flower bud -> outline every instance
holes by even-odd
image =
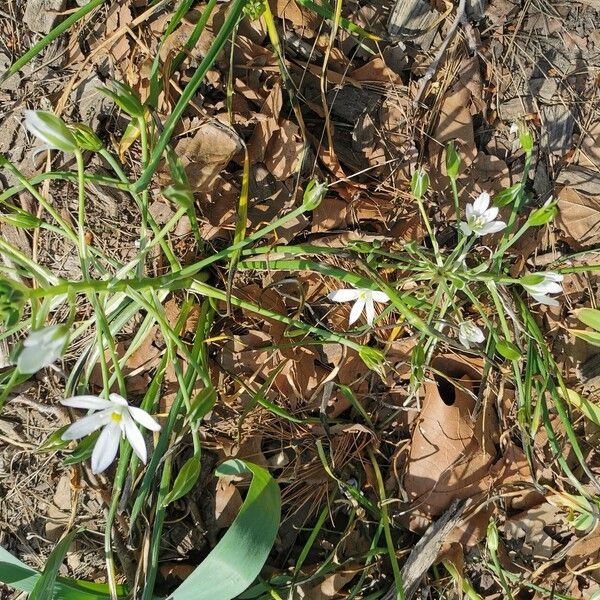
[[[32,134],[38,138],[50,149],[57,149],[66,152],[73,153],[78,150],[76,139],[70,131],[64,121],[52,113],[44,111],[37,111],[29,110],[25,112],[25,126]]]
[[[317,208],[327,193],[328,187],[326,183],[319,183],[315,178],[308,183],[303,196],[303,205],[306,210],[311,211]]]
[[[362,346],[359,351],[359,355],[364,364],[370,369],[378,373],[382,379],[385,375],[384,367],[385,357],[382,351],[368,346]]]
[[[498,207],[502,207],[513,203],[518,197],[522,189],[522,183],[519,182],[508,188],[502,190],[495,195],[493,199],[493,205]]]
[[[417,200],[421,199],[427,191],[429,184],[429,177],[426,171],[420,169],[415,171],[412,177],[411,182],[411,189],[413,194]]]
[[[533,147],[533,138],[531,133],[525,122],[521,121],[512,125],[511,130],[513,133],[514,131],[518,132],[519,138],[519,142],[521,147],[527,154],[531,154]]]
[[[491,518],[487,528],[487,537],[486,541],[488,547],[492,553],[496,553],[498,549],[499,545],[499,536],[496,524],[494,520]]]
[[[460,156],[457,151],[454,142],[450,142],[446,148],[446,166],[447,174],[450,179],[455,180],[458,176],[459,171],[461,162]]]
[[[533,211],[529,216],[527,222],[528,226],[539,226],[544,225],[554,219],[558,212],[557,203],[550,198],[543,206]]]
[[[90,127],[82,123],[77,123],[70,128],[80,148],[94,152],[98,152],[103,149],[104,145],[100,139]]]

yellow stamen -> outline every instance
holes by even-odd
[[[112,420],[118,423],[122,420],[122,416],[121,414],[117,412],[113,412],[111,416]]]

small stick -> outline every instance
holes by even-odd
[[[445,38],[439,48],[433,60],[420,81],[418,90],[413,103],[414,106],[419,105],[422,97],[429,82],[435,74],[450,42],[453,38],[459,26],[465,19],[466,0],[460,0],[456,12],[456,16]]]

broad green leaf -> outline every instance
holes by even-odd
[[[592,328],[600,332],[600,310],[589,308],[582,308],[575,313],[579,321]]]
[[[201,462],[199,456],[193,456],[185,462],[178,474],[171,490],[164,499],[162,505],[164,507],[168,506],[169,504],[182,497],[190,491],[200,476],[201,470]]]
[[[16,590],[27,592],[32,592],[37,581],[41,578],[41,574],[16,558],[0,546],[0,582]],[[109,600],[110,596],[107,585],[59,577],[54,584],[52,595],[47,597],[43,600]],[[118,597],[124,599],[127,594],[123,586],[117,586]]]
[[[167,600],[231,600],[243,592],[257,577],[265,563],[273,545],[279,526],[281,511],[281,499],[279,487],[267,470],[251,463],[235,459],[223,463],[216,471],[217,475],[224,476],[240,475],[251,473],[253,477],[243,505],[234,522],[219,542],[206,558]]]

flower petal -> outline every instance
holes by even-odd
[[[564,275],[559,273],[553,272],[546,272],[545,274],[544,272],[544,277],[548,280],[556,282],[562,282],[564,279]]]
[[[124,426],[125,435],[132,448],[135,453],[144,464],[147,462],[147,454],[146,445],[143,436],[128,413],[124,412],[122,416],[122,422]]]
[[[462,221],[461,223],[460,221],[460,228],[461,230],[464,235],[470,235],[474,232],[473,231],[470,226],[466,222]]]
[[[474,213],[478,215],[482,215],[488,208],[490,203],[490,196],[487,192],[483,192],[476,198],[473,204],[473,209]]]
[[[487,223],[481,227],[479,231],[480,235],[485,235],[499,232],[506,228],[506,223],[502,221],[493,221]]]
[[[64,440],[70,440],[79,439],[88,435],[111,422],[111,410],[107,408],[107,410],[92,414],[75,421],[60,437]]]
[[[102,431],[94,447],[92,454],[91,462],[92,472],[98,474],[104,471],[114,460],[117,454],[119,447],[119,443],[121,431],[119,426],[115,421],[111,420]]]
[[[482,215],[485,221],[489,223],[490,222],[494,221],[498,215],[499,211],[499,207],[492,207],[488,209]]]
[[[353,301],[358,299],[360,295],[360,291],[356,289],[339,289],[341,290],[336,290],[328,294],[327,299],[337,302],[346,302]]]
[[[467,203],[466,206],[465,211],[465,215],[467,219],[467,221],[469,220],[474,216],[476,216],[474,212],[473,206],[471,203]]]
[[[120,406],[128,406],[128,403],[126,399],[120,395],[116,393],[112,393],[108,395],[111,402]]]
[[[385,293],[381,291],[374,291],[373,290],[372,295],[373,300],[379,303],[388,303],[390,300],[389,296]]]
[[[543,304],[551,306],[559,306],[559,302],[556,300],[546,295],[542,294],[531,294],[534,299],[541,304]]]
[[[81,395],[68,398],[60,401],[62,405],[76,408],[87,409],[100,410],[112,407],[114,405],[111,401],[92,395]]]
[[[351,325],[359,319],[362,313],[365,306],[366,300],[364,297],[359,297],[354,304],[351,310],[349,318],[349,325]]]
[[[159,431],[161,428],[160,424],[144,410],[136,407],[130,406],[128,410],[132,418],[144,427],[152,431]]]
[[[367,324],[372,325],[375,318],[375,309],[373,300],[372,296],[368,296],[365,301],[365,309]]]
[[[459,340],[460,342],[465,348],[470,349],[470,342],[467,336],[462,333],[464,332],[460,331],[459,334]]]

